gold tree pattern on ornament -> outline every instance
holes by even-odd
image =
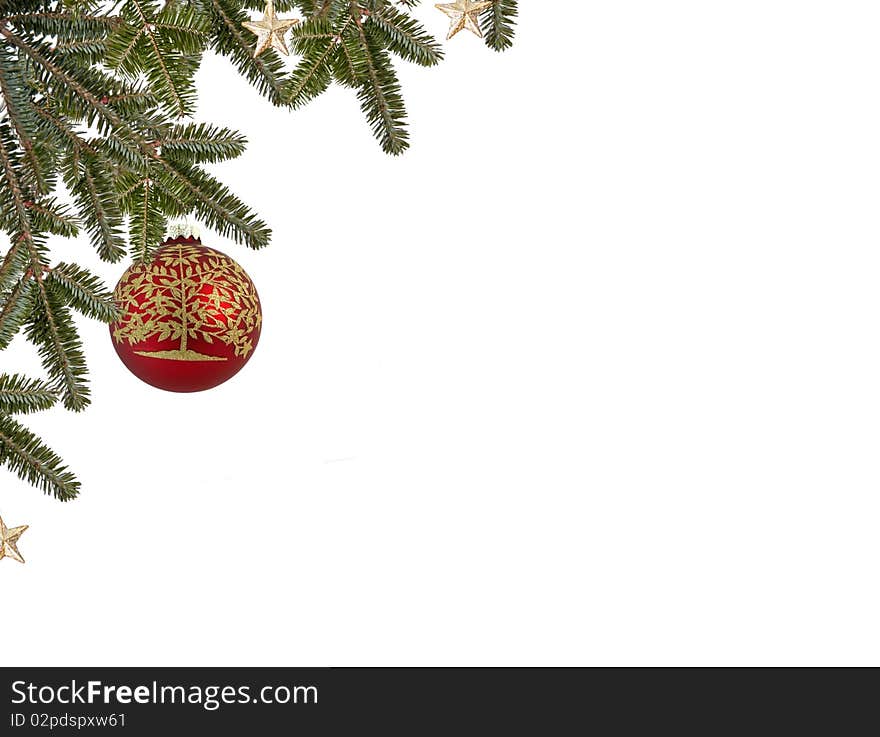
[[[127,342],[132,345],[154,338],[159,341],[179,340],[179,349],[156,351],[134,351],[139,355],[168,360],[195,361],[226,361],[226,357],[212,356],[188,348],[189,339],[201,340],[209,344],[219,341],[234,348],[235,355],[245,357],[254,349],[250,334],[262,324],[257,293],[248,275],[235,261],[212,249],[185,243],[177,243],[161,248],[151,264],[133,264],[117,287],[114,297],[124,316],[114,328],[113,335],[117,343]]]

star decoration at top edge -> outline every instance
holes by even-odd
[[[258,57],[268,49],[273,48],[285,56],[289,55],[289,50],[285,41],[284,36],[289,29],[300,22],[299,19],[278,19],[274,9],[274,3],[270,0],[267,4],[262,21],[247,21],[242,23],[243,27],[257,35],[257,43],[254,53],[254,58]]]
[[[456,0],[455,2],[436,4],[435,7],[440,10],[450,18],[450,26],[447,40],[451,39],[463,29],[467,29],[480,38],[484,37],[479,25],[478,14],[493,4],[492,0],[483,0],[475,2],[471,0]]]

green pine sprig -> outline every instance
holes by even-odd
[[[294,60],[289,64],[273,50],[254,58],[255,37],[241,25],[264,7],[264,0],[0,0],[0,228],[9,244],[0,254],[0,351],[22,332],[40,356],[45,378],[0,375],[0,464],[60,500],[72,499],[80,485],[58,456],[14,417],[49,408],[60,400],[67,409],[82,411],[90,401],[87,366],[75,315],[110,323],[118,316],[111,294],[96,276],[69,259],[53,264],[50,240],[86,234],[93,250],[106,262],[150,260],[172,218],[194,216],[218,233],[254,249],[268,245],[272,232],[258,215],[206,167],[243,155],[247,143],[242,135],[219,125],[193,122],[197,99],[196,73],[207,51],[221,55],[273,105],[298,110],[336,83],[354,91],[365,118],[384,151],[397,156],[409,147],[408,117],[396,65],[400,61],[432,68],[443,59],[443,48],[414,14],[420,0],[275,0],[278,14],[300,13],[302,21],[288,36]],[[501,52],[512,44],[517,8],[516,0],[497,0],[480,18],[487,46]]]

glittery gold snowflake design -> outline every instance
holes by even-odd
[[[179,340],[179,348],[175,350],[149,351],[134,351],[139,355],[168,360],[193,361],[226,361],[225,357],[206,355],[188,348],[188,340],[201,340],[209,344],[217,341],[233,347],[236,356],[246,357],[254,349],[250,335],[262,322],[257,293],[249,277],[235,261],[212,249],[185,243],[176,243],[161,248],[152,263],[133,265],[116,288],[115,299],[125,316],[114,326],[113,335],[117,343],[127,342],[133,345],[155,337],[158,341]]]

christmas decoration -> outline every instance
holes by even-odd
[[[7,528],[1,516],[0,519],[0,561],[5,557],[9,557],[21,563],[26,563],[18,550],[17,543],[22,534],[28,529],[27,525],[11,528]]]
[[[178,234],[164,242],[149,264],[136,264],[126,271],[115,290],[115,298],[123,316],[109,327],[120,360],[139,378],[158,388],[178,392],[193,392],[213,388],[235,375],[249,359],[259,340],[262,318],[260,302],[252,281],[240,266],[226,255],[202,245],[199,239],[189,234]]]
[[[81,486],[59,456],[20,422],[17,416],[48,408],[59,401],[68,409],[81,412],[90,402],[87,366],[75,314],[120,326],[120,352],[130,351],[131,364],[228,373],[251,354],[259,332],[234,323],[226,341],[197,334],[187,313],[186,339],[180,326],[131,343],[112,295],[95,275],[75,263],[56,263],[51,252],[57,241],[84,233],[102,261],[152,264],[170,218],[195,216],[215,233],[255,249],[268,245],[271,233],[265,222],[214,175],[215,164],[242,155],[246,140],[233,130],[192,120],[197,98],[197,71],[208,50],[225,57],[271,104],[297,110],[336,83],[355,92],[369,127],[386,153],[397,155],[408,149],[407,113],[395,64],[400,59],[430,68],[443,60],[443,48],[412,14],[419,0],[328,0],[317,3],[274,0],[266,5],[263,21],[252,21],[247,10],[256,4],[232,0],[157,2],[138,0],[30,0],[0,3],[0,227],[8,241],[0,251],[0,352],[20,333],[37,349],[45,375],[43,381],[0,373],[0,464],[59,501],[76,498]],[[500,52],[511,45],[517,0],[497,0],[478,15],[486,46]],[[193,362],[138,354],[165,351],[210,357]],[[305,16],[299,24],[277,18],[275,6],[285,12],[294,5]],[[288,45],[298,59],[287,69],[281,56]],[[198,296],[194,307],[208,315],[209,306]],[[181,333],[177,343],[170,338],[172,329]]]
[[[435,7],[447,15],[450,19],[450,25],[447,40],[451,39],[458,33],[465,28],[481,38],[483,34],[480,28],[478,15],[484,10],[488,8],[493,4],[491,0],[476,2],[469,0],[458,0],[452,3],[436,4]]]
[[[257,35],[257,43],[254,53],[254,58],[258,57],[268,49],[273,48],[285,56],[289,55],[289,50],[283,37],[289,29],[300,22],[298,19],[278,19],[275,13],[273,0],[268,0],[262,21],[249,21],[241,23],[244,27]]]

